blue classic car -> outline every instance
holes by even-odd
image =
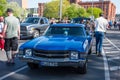
[[[65,24],[61,23],[63,24],[54,24],[49,26],[49,27],[42,36],[39,37],[24,43],[24,44],[21,45],[19,49],[19,53],[18,58],[19,56],[20,60],[28,62],[27,63],[27,64],[31,69],[36,68],[40,66],[50,66],[54,67],[61,66],[71,66],[76,68],[76,71],[82,74],[85,74],[87,71],[87,55],[91,53],[92,45],[93,40],[91,35],[89,35],[85,29],[85,25],[81,24]]]

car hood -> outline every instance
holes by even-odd
[[[33,25],[35,24],[29,23],[21,23],[20,25],[21,27]]]
[[[20,48],[24,48],[22,49],[27,48],[31,48],[39,50],[80,50],[84,48],[82,47],[84,42],[86,39],[85,37],[80,37],[66,36],[62,37],[64,36],[51,36],[47,37],[43,36],[38,38],[37,38],[27,42],[20,47]]]

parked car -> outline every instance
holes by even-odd
[[[89,32],[91,32],[94,36],[95,25],[94,21],[90,18],[80,17],[75,17],[77,18],[72,18],[71,21],[71,23],[82,24],[86,25],[85,26],[85,29]]]
[[[91,21],[91,18],[79,17],[75,18],[72,18],[71,23],[77,23],[82,24],[86,24],[87,19],[88,20]]]
[[[21,38],[26,38],[30,37],[35,38],[40,36],[46,29],[49,25],[49,22],[47,18],[43,17],[29,17],[25,19],[25,21],[20,24],[21,33],[20,31]]]
[[[27,42],[26,42],[20,46],[19,50],[19,54],[18,56],[20,60],[27,62],[27,64],[31,69],[36,68],[40,66],[55,66],[53,67],[60,66],[67,66],[76,67],[77,69],[76,71],[82,74],[85,74],[87,71],[87,55],[91,53],[93,40],[92,36],[88,34],[87,33],[85,29],[85,25],[81,24],[64,24],[60,23],[62,24],[56,24],[50,25],[50,26],[45,32],[43,36],[36,38]]]

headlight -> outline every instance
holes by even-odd
[[[32,27],[28,27],[28,31],[33,31],[35,29]]]
[[[32,49],[26,49],[25,52],[25,56],[32,56]]]
[[[71,51],[70,55],[70,59],[78,59],[78,52],[76,51]]]

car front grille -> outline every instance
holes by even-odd
[[[27,27],[23,26],[21,26],[20,29],[22,31],[26,31],[27,29]]]
[[[33,56],[45,58],[69,58],[69,51],[50,51],[38,50],[34,50],[33,52]]]

